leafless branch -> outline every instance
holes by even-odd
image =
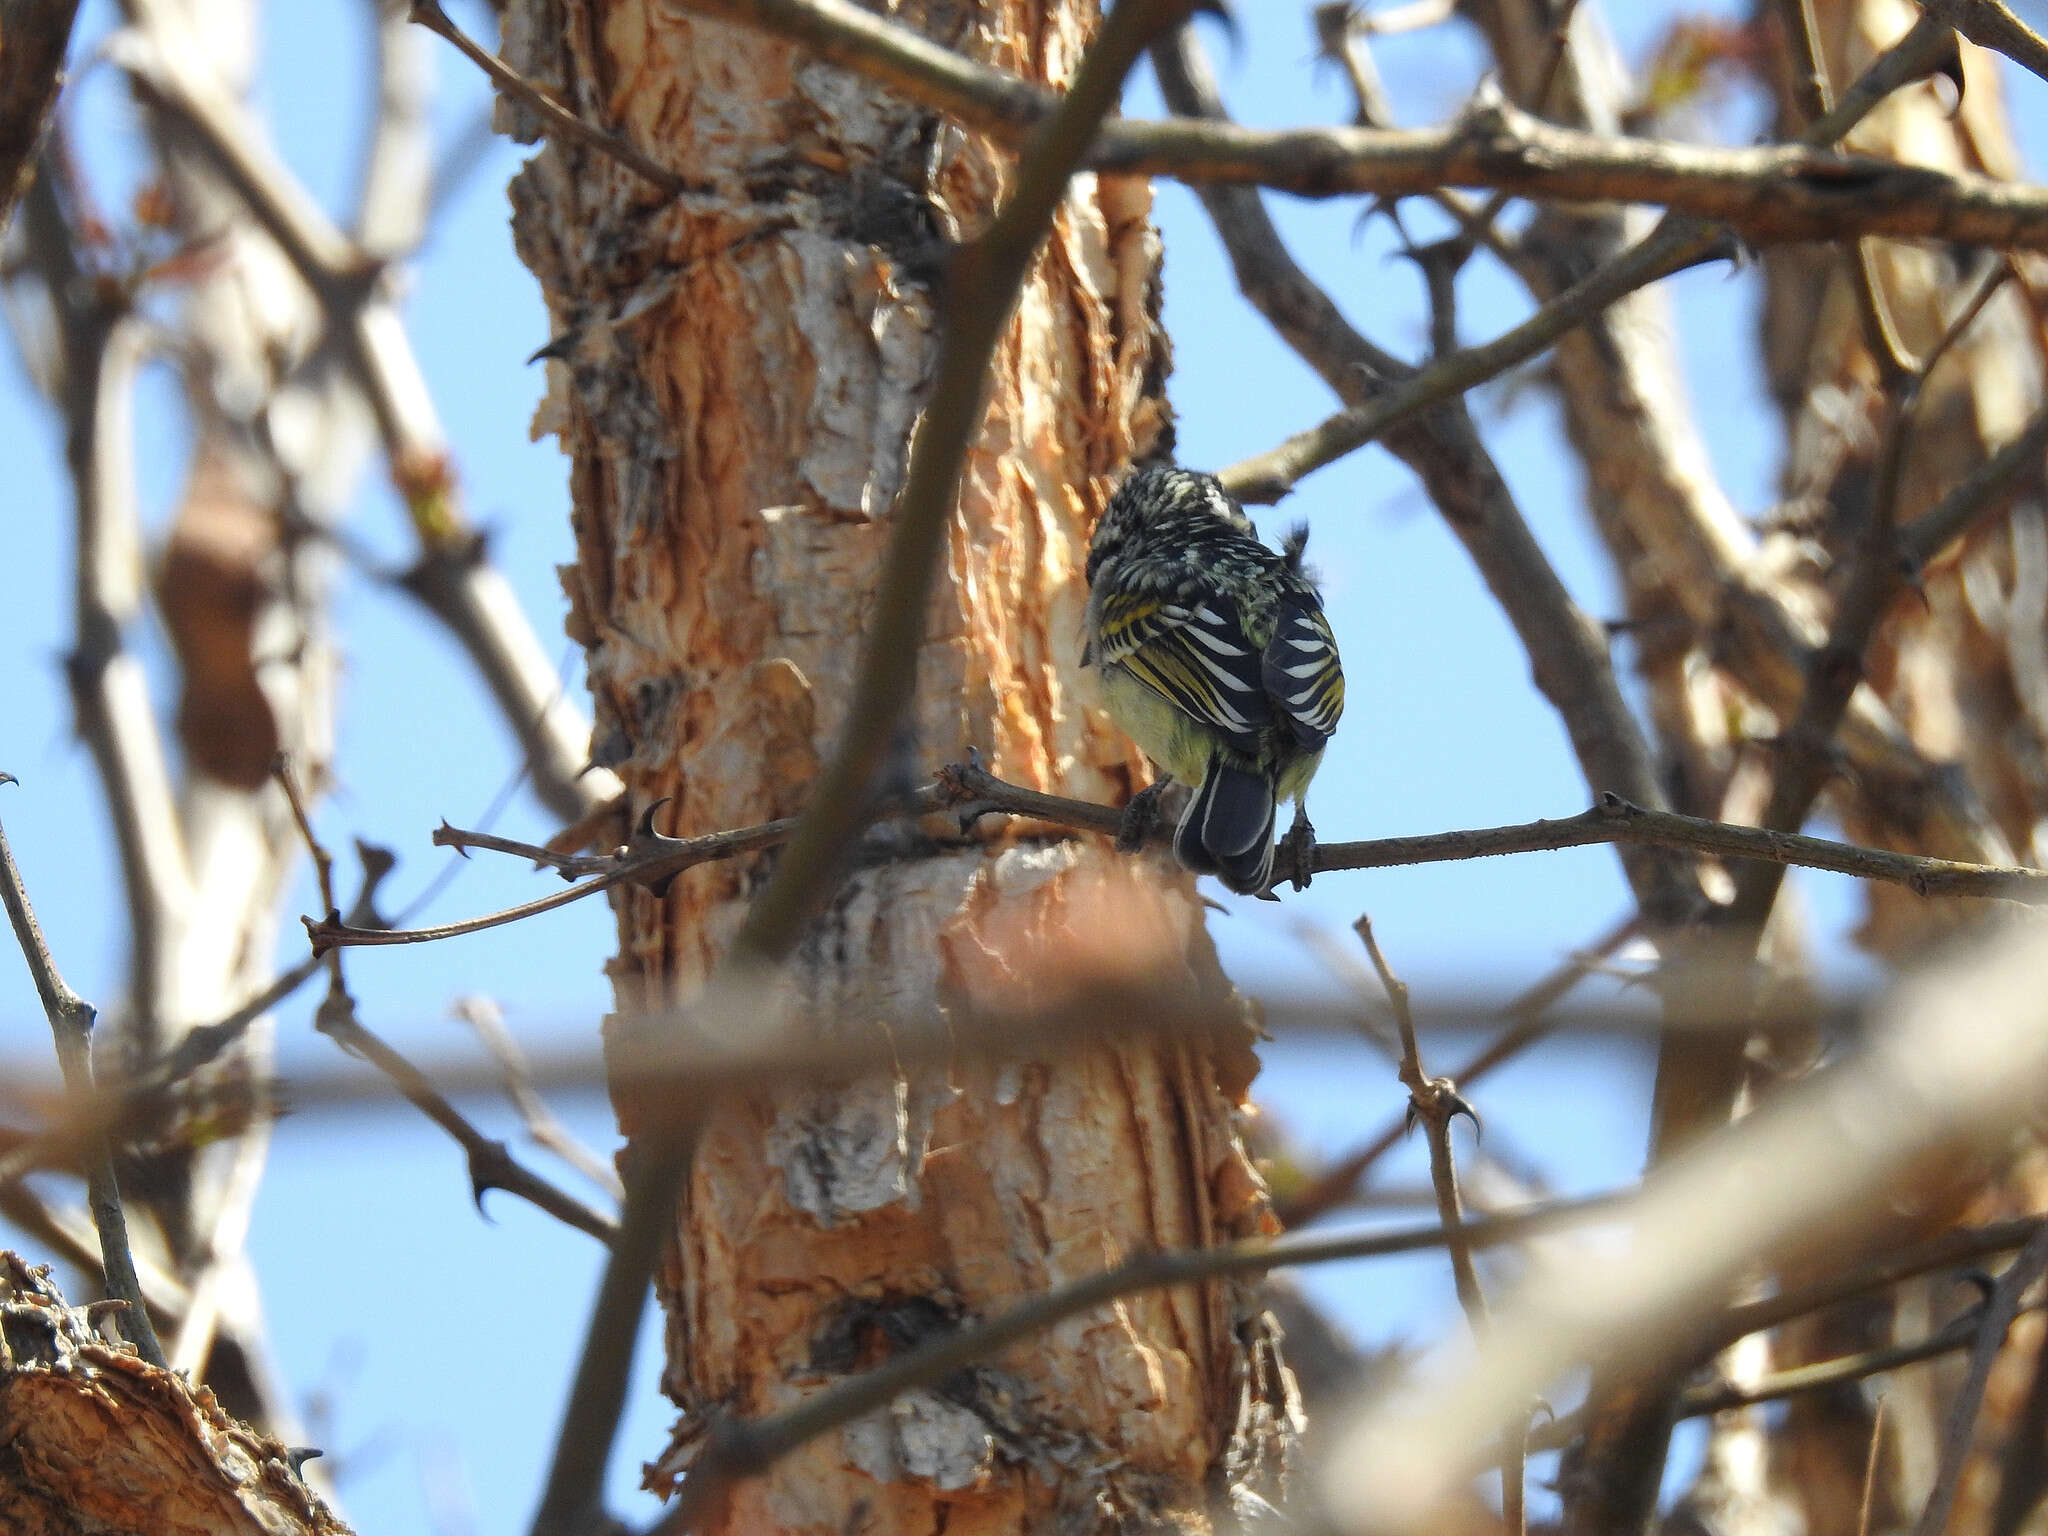
[[[1369,917],[1362,914],[1354,926],[1392,1007],[1400,1042],[1399,1077],[1410,1093],[1410,1115],[1421,1122],[1428,1144],[1432,1182],[1458,1299],[1475,1337],[1484,1335],[1489,1315],[1466,1227],[1450,1130],[1457,1113],[1466,1113],[1478,1125],[1477,1115],[1459,1094],[1452,1079],[1430,1077],[1423,1068],[1408,988],[1391,969],[1376,939]],[[1504,1438],[1500,1469],[1503,1521],[1510,1536],[1519,1536],[1526,1528],[1524,1501],[1526,1433],[1512,1424]]]
[[[1391,868],[1596,845],[1631,845],[1822,870],[1904,886],[1920,895],[2000,899],[2031,903],[2048,902],[2048,871],[1945,860],[1654,810],[1611,795],[1577,816],[1519,824],[1314,845],[1308,863],[1312,873]],[[610,867],[581,882],[529,902],[451,923],[418,929],[364,928],[339,919],[302,919],[316,951],[436,942],[518,922],[623,884],[657,882],[691,866],[779,845],[792,837],[796,822],[786,820],[688,839],[669,840],[643,855],[609,860]],[[1012,786],[973,766],[949,766],[936,786],[919,790],[905,802],[912,810],[950,801],[974,817],[1004,813],[1114,837],[1121,817],[1115,808]],[[481,847],[496,846],[450,828],[436,836]],[[504,850],[531,857],[533,846],[520,844]]]
[[[410,0],[410,19],[451,43],[508,95],[533,112],[551,132],[592,149],[626,167],[673,198],[704,189],[654,161],[651,157],[625,140],[583,120],[498,57],[475,42],[447,16],[438,0]]]
[[[1545,200],[1648,203],[1733,226],[1752,245],[1868,234],[2028,249],[2048,248],[2048,192],[1966,173],[1949,173],[1797,145],[1723,149],[1589,133],[1550,125],[1499,100],[1484,100],[1446,127],[1403,131],[1356,128],[1261,131],[1222,122],[1113,122],[1105,125],[1082,163],[1097,171],[1170,177],[1195,185],[1259,185],[1307,197],[1427,195],[1445,187],[1487,187]],[[687,0],[692,11],[743,21],[808,43],[815,52],[1016,146],[1058,98],[1053,93],[942,50],[902,25],[884,22],[844,0]],[[1842,110],[1860,115],[1879,97],[1925,73],[1948,28],[1930,16],[1911,36],[1911,51],[1843,95]],[[1895,67],[1914,58],[1923,64],[1919,75]]]
[[[0,828],[0,902],[4,902],[48,1019],[67,1091],[80,1104],[94,1097],[91,1033],[96,1010],[66,984],[50,952],[32,908],[4,830]],[[88,1141],[87,1171],[88,1199],[99,1238],[102,1265],[110,1295],[128,1304],[118,1324],[146,1361],[161,1368],[166,1360],[150,1320],[128,1240],[126,1219],[114,1168],[111,1143],[103,1132]],[[14,776],[0,772],[0,783],[15,783]]]
[[[146,100],[182,131],[275,241],[318,302],[377,420],[392,473],[419,534],[421,557],[404,584],[463,644],[532,765],[536,794],[565,822],[620,793],[614,775],[587,765],[588,726],[562,690],[553,665],[502,577],[485,561],[483,540],[463,522],[454,471],[436,412],[379,263],[332,223],[284,167],[266,152],[240,104],[181,64],[180,56],[130,29],[117,56]]]
[[[1914,1536],[1943,1536],[1959,1488],[1990,1376],[2025,1292],[2048,1271],[2048,1228],[2032,1237],[2003,1274],[1975,1318],[1975,1337],[1967,1375],[1952,1400],[1942,1438],[1938,1472]]]
[[[1500,1010],[1510,1024],[1493,1042],[1472,1057],[1452,1080],[1467,1085],[1486,1075],[1549,1034],[1554,1026],[1548,1015],[1552,1007],[1640,931],[1639,920],[1632,915]],[[1278,1202],[1276,1213],[1285,1227],[1296,1228],[1314,1220],[1348,1199],[1367,1170],[1398,1145],[1407,1128],[1405,1117],[1394,1120],[1372,1139],[1323,1168],[1305,1188]]]
[[[481,1211],[483,1196],[492,1189],[502,1190],[608,1245],[616,1241],[617,1225],[519,1163],[503,1142],[483,1136],[407,1058],[361,1024],[346,987],[333,984],[316,1014],[314,1026],[344,1049],[368,1061],[388,1076],[399,1093],[454,1139],[466,1156],[473,1198]]]
[[[625,1192],[612,1166],[578,1141],[535,1090],[526,1058],[505,1023],[502,1011],[494,1000],[480,996],[458,998],[452,1012],[473,1031],[499,1065],[505,1089],[532,1141],[551,1151],[585,1177],[620,1201]]]

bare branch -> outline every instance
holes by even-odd
[[[610,1163],[585,1147],[551,1111],[532,1083],[530,1066],[504,1020],[502,1011],[494,1000],[479,995],[459,998],[452,1009],[454,1015],[468,1025],[499,1065],[506,1093],[519,1114],[530,1138],[556,1155],[617,1200],[624,1200],[624,1189]]]
[[[1729,150],[1590,133],[1551,125],[1497,100],[1484,100],[1445,128],[1399,131],[1362,128],[1254,130],[1223,122],[1112,122],[1103,126],[1083,164],[1101,172],[1164,176],[1197,185],[1260,185],[1305,196],[1431,194],[1445,187],[1488,187],[1537,199],[1649,203],[1734,226],[1750,244],[1839,239],[1847,233],[1927,238],[2008,248],[2048,249],[2048,190],[1822,150],[1887,93],[1929,72],[1949,29],[1930,14],[1888,56],[1884,67],[1856,84],[1822,125],[1828,137],[1799,144]],[[746,22],[807,43],[824,56],[1016,147],[1058,98],[1024,81],[948,53],[899,24],[883,21],[844,0],[686,0],[690,10]]]
[[[361,1024],[353,999],[336,980],[316,1014],[315,1027],[346,1050],[372,1063],[388,1076],[402,1095],[453,1138],[466,1155],[473,1197],[481,1212],[483,1195],[493,1189],[503,1190],[608,1245],[618,1237],[615,1224],[517,1162],[503,1142],[486,1137],[403,1055]]]
[[[2001,0],[1920,0],[1922,10],[1946,22],[1978,45],[2005,55],[2023,68],[2044,79],[2048,79],[2048,44]]]
[[[703,188],[657,163],[640,149],[606,130],[588,123],[471,38],[447,16],[438,0],[410,0],[410,19],[451,43],[508,95],[533,112],[551,132],[592,149],[627,168],[674,198]]]
[[[48,1019],[67,1091],[80,1105],[94,1098],[91,1034],[96,1010],[66,984],[47,946],[4,831],[0,828],[0,902],[4,902]],[[87,1158],[88,1198],[99,1237],[103,1270],[111,1295],[128,1304],[118,1323],[146,1361],[161,1368],[166,1362],[149,1316],[130,1248],[109,1138],[102,1132],[89,1138]],[[12,774],[0,773],[0,783],[16,783]]]
[[[2004,1272],[1974,1320],[1977,1326],[1967,1374],[1952,1400],[1942,1439],[1939,1470],[1914,1536],[1943,1536],[1959,1488],[1988,1382],[2024,1293],[2048,1270],[2048,1228],[2033,1237]]]
[[[1392,1007],[1401,1045],[1399,1075],[1410,1094],[1410,1115],[1422,1123],[1428,1144],[1432,1181],[1457,1295],[1475,1337],[1484,1334],[1489,1314],[1466,1228],[1450,1131],[1457,1113],[1468,1114],[1477,1128],[1478,1118],[1450,1078],[1430,1078],[1423,1068],[1407,985],[1394,974],[1376,940],[1369,917],[1362,914],[1354,926]],[[1500,1468],[1503,1521],[1510,1536],[1519,1536],[1526,1528],[1524,1497],[1526,1435],[1512,1424],[1504,1437]]]
[[[1510,1021],[1509,1027],[1454,1075],[1454,1082],[1470,1085],[1545,1037],[1554,1026],[1546,1016],[1552,1007],[1640,931],[1640,920],[1632,915],[1503,1008],[1500,1014]],[[1293,1229],[1309,1223],[1349,1198],[1368,1169],[1399,1143],[1407,1128],[1405,1117],[1395,1119],[1371,1140],[1320,1170],[1306,1187],[1278,1203],[1276,1213],[1284,1226]]]

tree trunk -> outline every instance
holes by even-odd
[[[781,44],[646,0],[517,0],[505,13],[506,48],[520,67],[707,190],[668,205],[627,171],[577,148],[544,150],[514,185],[515,231],[551,305],[559,354],[540,421],[570,452],[578,561],[563,574],[596,697],[596,756],[629,786],[620,825],[663,796],[671,831],[704,832],[796,812],[840,728],[869,599],[932,364],[945,242],[985,225],[1012,169],[990,145]],[[1267,1227],[1265,1196],[1236,1136],[1243,1057],[1158,1035],[1016,1058],[735,1095],[711,1114],[658,1284],[667,1319],[667,1388],[684,1413],[651,1484],[671,1488],[713,1412],[771,1413],[925,1335],[1152,1247],[1212,1243]],[[1005,778],[1097,799],[1124,797],[1141,779],[1139,759],[1078,690],[1085,536],[1123,466],[1168,444],[1154,236],[1143,182],[1079,178],[995,355],[986,423],[970,455],[923,651],[906,776],[976,751]],[[1290,1390],[1253,1291],[1234,1284],[1149,1294],[1071,1321],[1037,1342],[811,1445],[735,1493],[720,1517],[725,1530],[1011,1530],[1205,1524],[1205,1506],[1269,1475],[1291,1433]],[[1144,955],[1205,987],[1223,988],[1188,881],[1074,842],[932,820],[862,860],[803,946],[793,969],[808,1028],[885,1044],[892,1023],[929,1025],[954,1003],[1048,995],[1079,970]],[[640,1016],[692,994],[719,957],[764,869],[756,860],[694,869],[665,892],[620,895],[614,1052]],[[968,55],[1055,84],[1069,79],[1097,17],[1090,3],[905,4],[898,16]],[[614,1082],[628,1136],[662,1110]]]

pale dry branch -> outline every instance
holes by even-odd
[[[1334,1442],[1321,1489],[1338,1530],[1391,1531],[1423,1528],[1432,1509],[1480,1463],[1498,1431],[1564,1372],[1595,1361],[1614,1367],[1622,1340],[1630,1375],[1661,1373],[1700,1345],[1698,1323],[1737,1280],[1757,1266],[1852,1255],[1889,1213],[1900,1192],[1999,1142],[2033,1107],[2048,1076],[2048,1005],[2037,983],[2048,937],[2029,923],[1903,985],[1877,1013],[1866,1047],[1834,1068],[1780,1093],[1751,1116],[1654,1170],[1632,1208],[1628,1245],[1538,1264],[1516,1298],[1502,1305],[1472,1367],[1437,1388],[1422,1407],[1378,1405],[1342,1428]]]
[[[269,152],[240,104],[193,68],[169,39],[153,39],[130,29],[116,55],[146,101],[180,132],[269,234],[317,301],[379,426],[394,483],[404,496],[419,538],[421,556],[402,584],[461,641],[531,765],[536,795],[566,822],[619,794],[616,777],[587,763],[589,726],[568,698],[509,586],[485,558],[485,541],[461,519],[453,467],[437,414],[381,265],[334,224]]]

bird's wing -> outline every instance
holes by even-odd
[[[1319,751],[1334,731],[1343,710],[1344,682],[1333,631],[1313,594],[1287,596],[1278,607],[1274,632],[1262,655],[1262,688],[1304,751]]]
[[[1211,598],[1188,603],[1153,594],[1113,593],[1102,600],[1095,652],[1100,663],[1120,666],[1193,718],[1217,731],[1233,749],[1249,754],[1257,753],[1259,730],[1272,719],[1259,653],[1246,636],[1231,603]]]

